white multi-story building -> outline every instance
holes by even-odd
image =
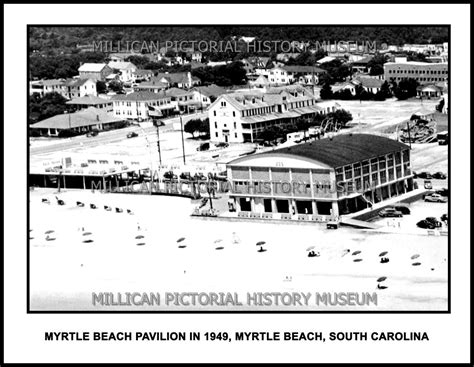
[[[42,98],[46,94],[55,92],[64,95],[65,89],[65,79],[52,79],[48,80],[31,81],[30,83],[29,94],[31,95],[37,92]]]
[[[113,113],[115,117],[133,120],[143,121],[155,117],[168,116],[175,110],[175,106],[171,102],[171,97],[161,92],[157,93],[149,92],[135,92],[125,95],[117,95],[113,97]]]
[[[323,109],[316,103],[316,99],[310,91],[303,87],[297,85],[267,89],[265,93],[257,91],[222,94],[209,108],[211,142],[228,142],[232,143],[253,142],[259,138],[259,134],[271,126],[281,126],[290,124],[301,118],[309,118],[317,114],[326,113],[332,109],[328,107]]]
[[[326,72],[325,70],[317,67],[309,66],[301,66],[295,65],[293,66],[286,66],[276,67],[269,70],[268,78],[270,83],[273,84],[285,85],[289,84],[298,83],[305,85],[313,85],[318,84],[320,76]]]
[[[120,80],[123,82],[128,82],[133,80],[134,78],[134,74],[137,70],[137,68],[134,64],[130,62],[112,61],[107,65],[111,68],[111,69],[120,71]]]

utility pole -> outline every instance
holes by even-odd
[[[161,122],[157,122],[156,124],[157,138],[157,145],[159,156],[159,160],[160,166],[162,165],[161,152],[160,142],[159,127],[159,123]]]
[[[408,137],[410,149],[410,151],[412,147],[411,145],[411,141],[410,126],[410,121],[407,121],[407,125]]]
[[[185,156],[184,139],[184,131],[182,117],[180,114],[181,131],[182,144],[183,160],[184,166],[186,163]]]

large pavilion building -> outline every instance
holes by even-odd
[[[230,201],[240,216],[248,217],[282,219],[296,219],[322,221],[362,210],[376,203],[413,190],[413,178],[410,162],[410,151],[408,146],[394,140],[379,136],[364,134],[342,134],[333,137],[253,155],[242,157],[228,163],[228,177],[231,184]]]

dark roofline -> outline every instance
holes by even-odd
[[[324,164],[333,168],[341,167],[373,158],[384,155],[409,149],[408,145],[399,142],[391,139],[375,135],[363,134],[354,134],[350,133],[346,134],[337,135],[332,138],[327,138],[293,146],[262,153],[258,155],[281,154],[300,157]],[[244,158],[239,158],[228,163],[231,165],[235,162],[251,159],[257,155],[251,155]]]

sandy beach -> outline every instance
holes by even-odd
[[[30,306],[32,310],[118,310],[150,310],[150,307],[92,306],[91,292],[238,292],[242,294],[255,292],[378,292],[378,306],[310,306],[297,309],[319,310],[335,307],[339,310],[359,309],[388,310],[447,310],[447,236],[427,236],[424,231],[402,234],[375,232],[344,228],[334,231],[326,230],[324,225],[259,223],[248,221],[212,221],[189,216],[194,206],[189,199],[161,196],[92,193],[88,191],[72,190],[58,194],[51,190],[41,189],[30,193]],[[377,290],[377,280],[380,276],[388,278],[382,283],[388,288]],[[313,245],[319,257],[307,257],[307,249]],[[387,252],[389,263],[380,263],[380,252]],[[265,241],[264,252],[258,252],[257,241]],[[64,207],[57,205],[55,196],[65,201]],[[84,201],[85,207],[76,207],[76,201]],[[104,211],[104,205],[112,206],[112,211]],[[123,208],[123,213],[116,213],[115,207]],[[48,198],[51,204],[42,203],[42,198]],[[98,209],[90,209],[89,203],[94,203]],[[257,310],[276,309],[264,307]]]

